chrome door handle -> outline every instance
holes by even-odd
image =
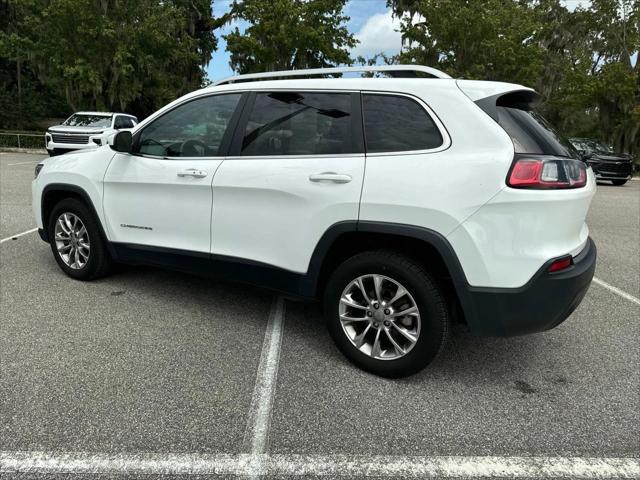
[[[334,172],[324,172],[317,174],[313,174],[309,176],[309,181],[314,182],[331,182],[340,184],[349,183],[352,179],[351,175],[342,174],[338,174]]]
[[[192,168],[193,169],[181,170],[183,171],[178,171],[177,174],[180,177],[184,177],[189,176],[197,178],[203,178],[207,176],[209,174],[206,171]]]

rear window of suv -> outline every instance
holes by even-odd
[[[575,157],[575,149],[568,141],[558,134],[556,130],[541,116],[534,111],[523,110],[518,108],[498,106],[498,122],[510,136],[513,142],[515,153],[558,155],[556,156]]]
[[[510,137],[513,143],[515,152],[521,154],[551,155],[575,158],[579,158],[579,154],[573,145],[553,128],[534,108],[540,99],[539,95],[532,91],[515,91],[496,98],[489,97],[476,102],[484,111],[494,118]]]
[[[434,121],[420,104],[414,100],[404,96],[384,94],[363,94],[363,110],[367,153],[428,150],[441,146],[443,142],[442,136]]]

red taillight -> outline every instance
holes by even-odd
[[[519,158],[514,161],[507,181],[507,185],[514,188],[549,189],[560,188],[576,188],[583,187],[586,183],[587,176],[586,171],[586,165],[582,161],[570,159],[552,158],[539,159]]]
[[[572,265],[573,261],[571,256],[567,256],[562,258],[555,261],[549,266],[548,271],[549,272],[551,273],[560,271],[570,267]]]

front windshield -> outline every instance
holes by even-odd
[[[595,140],[591,139],[572,139],[571,142],[576,149],[581,150],[588,152],[605,153],[613,153],[614,151],[610,146],[600,141]]]
[[[599,142],[593,142],[594,144],[594,150],[605,153],[613,153],[613,148],[605,143],[601,142],[597,141]]]
[[[92,127],[103,128],[107,128],[111,126],[111,116],[101,115],[74,114],[65,121],[62,125],[71,126]]]
[[[591,145],[590,147],[586,141],[573,139],[569,141],[572,143],[571,144],[578,150],[586,151],[590,151],[592,150]]]

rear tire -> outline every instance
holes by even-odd
[[[324,300],[325,317],[328,329],[337,346],[344,355],[360,368],[380,376],[396,378],[415,374],[432,362],[445,346],[449,332],[449,314],[444,296],[435,281],[422,265],[408,257],[393,251],[380,250],[365,252],[354,256],[339,265],[330,278],[325,289]],[[407,293],[399,297],[402,289]],[[407,311],[412,312],[406,315],[400,314]]]
[[[626,178],[625,180],[612,180],[612,184],[615,186],[622,186],[626,184],[627,182]]]
[[[107,275],[111,266],[111,259],[98,225],[98,221],[86,205],[82,202],[74,198],[68,198],[59,202],[53,209],[49,218],[48,231],[49,241],[55,260],[63,271],[70,277],[80,280],[92,280]]]

